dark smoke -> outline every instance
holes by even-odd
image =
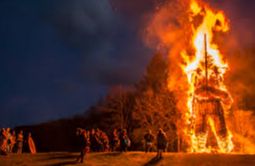
[[[216,7],[223,10],[229,18],[231,26],[231,30],[227,37],[222,44],[223,44],[222,49],[223,48],[230,66],[230,70],[227,76],[226,82],[229,86],[229,90],[232,91],[233,96],[236,100],[237,106],[242,109],[250,109],[255,110],[255,106],[254,102],[255,98],[255,70],[254,66],[255,60],[255,46],[254,48],[255,42],[255,22],[253,17],[255,8],[255,2],[253,1],[231,0],[227,0],[223,1],[211,1]]]

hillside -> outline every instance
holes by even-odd
[[[255,165],[255,155],[237,154],[194,154],[172,153],[168,153],[160,160],[155,160],[155,153],[145,154],[142,152],[131,152],[127,153],[92,153],[88,155],[87,160],[86,166],[130,166],[128,165],[135,166],[165,165],[180,166],[199,166],[197,165],[206,166],[215,166],[213,165],[222,166],[228,165],[243,166],[248,166]],[[73,153],[61,152],[57,153],[56,152],[52,153],[42,153],[34,155],[27,154],[19,155],[14,154],[6,157],[0,155],[0,166],[16,166],[20,165],[27,166],[48,166],[71,165],[86,165],[84,164],[79,164],[75,163],[75,159],[78,153]]]

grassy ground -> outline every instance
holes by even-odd
[[[61,152],[57,153],[56,152],[52,153],[41,153],[33,155],[29,154],[25,154],[19,155],[15,154],[11,154],[7,156],[0,156],[0,166],[54,166],[67,165],[71,165],[102,166],[150,166],[155,165],[159,166],[163,165],[180,166],[224,166],[255,166],[255,155],[228,154],[193,154],[171,153],[166,153],[163,158],[159,160],[155,158],[155,153],[146,154],[142,152],[116,153],[92,153],[88,155],[86,159],[85,164],[77,164],[75,161],[78,153],[73,153]]]

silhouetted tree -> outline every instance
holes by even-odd
[[[98,107],[97,105],[97,109],[101,112],[102,116],[100,123],[104,126],[108,126],[108,130],[112,130],[115,128],[124,128],[130,131],[130,125],[132,122],[131,116],[134,109],[134,89],[133,89],[129,87],[118,86],[114,86],[116,87],[112,87],[108,94],[105,98],[103,102]]]
[[[173,93],[169,91],[167,87],[168,71],[168,64],[166,59],[160,54],[155,54],[152,58],[141,81],[134,87],[115,86],[111,88],[106,97],[102,98],[99,102],[89,109],[86,114],[79,115],[68,119],[55,121],[31,127],[26,127],[27,131],[31,130],[35,135],[35,139],[38,143],[39,150],[45,151],[60,150],[77,149],[76,141],[75,130],[78,127],[88,129],[95,128],[99,128],[107,132],[108,135],[111,134],[114,128],[126,128],[131,139],[133,148],[137,150],[142,149],[143,145],[141,141],[143,140],[143,136],[146,130],[149,129],[153,130],[155,135],[160,127],[166,131],[168,136],[170,145],[169,150],[174,151],[176,150],[176,115],[176,101]]]
[[[174,151],[176,150],[176,142],[177,138],[176,131],[176,120],[177,116],[176,105],[174,94],[167,89],[168,69],[168,64],[166,59],[159,53],[154,55],[151,61],[147,67],[146,73],[142,81],[138,83],[137,88],[137,93],[135,103],[135,109],[132,114],[134,123],[133,130],[133,138],[138,145],[143,145],[139,141],[143,140],[143,135],[147,129],[151,129],[155,134],[160,127],[167,132],[169,140],[169,150]]]

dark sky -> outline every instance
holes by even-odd
[[[117,0],[0,0],[0,74],[1,78],[0,87],[0,127],[39,123],[45,121],[74,115],[83,112],[100,98],[104,96],[109,87],[118,84],[131,84],[139,80],[153,52],[153,51],[144,45],[141,36],[146,21],[154,10],[156,6],[164,0],[129,0],[129,1]],[[253,44],[254,32],[254,20],[253,15],[255,7],[255,2],[238,0],[227,0],[223,1],[213,1],[218,7],[222,7],[227,13],[234,24],[236,32],[247,37],[246,44]],[[242,34],[243,28],[248,26],[251,30]]]

